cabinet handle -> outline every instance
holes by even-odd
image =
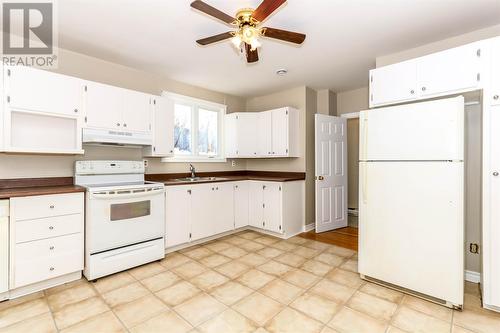
[[[120,125],[120,123],[115,124],[119,127]]]
[[[426,87],[424,87],[426,86],[422,87],[422,91],[426,91]]]
[[[173,150],[170,150],[170,153],[173,153]]]
[[[49,207],[50,209],[54,209],[55,207],[55,205],[50,205]]]
[[[409,92],[412,94],[414,94],[415,93],[413,89]]]
[[[50,246],[49,249],[50,250],[54,250],[54,246]]]
[[[495,171],[494,173],[493,171],[493,176],[496,177],[498,177],[500,175],[499,172]]]
[[[49,226],[49,230],[53,230],[55,228],[53,226]]]
[[[74,112],[77,113],[78,113],[78,109],[74,109]]]
[[[499,99],[499,95],[494,95],[493,98],[494,100],[498,100]]]
[[[127,127],[127,124],[125,123],[124,122],[123,127]]]
[[[217,188],[216,186],[216,190],[219,190],[218,186]]]
[[[54,271],[56,269],[54,267],[50,267],[49,269],[50,271]]]

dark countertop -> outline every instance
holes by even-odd
[[[197,173],[197,176],[202,177],[218,177],[223,179],[212,180],[192,182],[181,182],[173,180],[179,178],[189,177],[189,174],[180,173],[172,174],[149,174],[145,176],[147,180],[152,181],[163,182],[166,186],[199,184],[208,183],[214,183],[238,181],[250,180],[274,182],[284,182],[305,180],[305,173],[291,172],[275,172],[253,171],[229,171],[225,172],[203,172]]]
[[[14,197],[35,196],[40,195],[61,194],[85,192],[85,188],[80,186],[73,185],[73,177],[53,177],[51,178],[30,178],[8,179],[0,179],[0,199],[6,199]]]

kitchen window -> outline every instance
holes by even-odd
[[[164,93],[163,95],[168,97],[174,100],[174,156],[162,159],[165,162],[195,162],[199,161],[214,162],[225,162],[223,140],[224,116],[226,112],[226,106],[219,104],[176,94]]]

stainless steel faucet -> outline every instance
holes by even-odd
[[[196,176],[195,172],[196,172],[195,168],[191,163],[190,166],[191,178],[196,178]]]

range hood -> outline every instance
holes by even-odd
[[[140,148],[144,146],[149,146],[153,144],[152,135],[149,133],[132,132],[101,129],[95,129],[83,128],[82,143],[87,144],[113,146],[135,147]]]

